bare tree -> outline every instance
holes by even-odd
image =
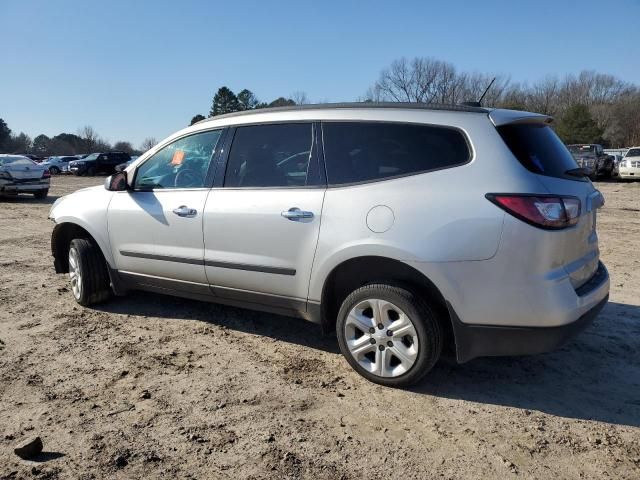
[[[154,137],[148,137],[143,141],[140,147],[140,149],[144,152],[145,152],[149,150],[155,146],[158,142],[157,141]]]
[[[303,91],[297,91],[292,94],[291,99],[298,105],[303,105],[311,103],[308,98],[307,94]]]
[[[78,130],[78,136],[83,139],[84,147],[88,153],[98,150],[98,144],[100,140],[99,136],[93,127],[89,125],[87,125]]]

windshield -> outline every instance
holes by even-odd
[[[635,149],[631,149],[627,152],[626,157],[633,157],[640,156],[640,148],[633,148]]]
[[[97,153],[95,153],[90,155],[89,155],[84,158],[83,160],[89,161],[96,160],[99,156],[101,154]]]
[[[0,157],[0,166],[3,166],[11,164],[14,165],[25,165],[30,166],[36,163],[25,157]]]

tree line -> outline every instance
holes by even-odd
[[[417,57],[412,59],[400,58],[382,70],[378,79],[368,90],[362,100],[372,102],[382,101],[455,104],[465,101],[477,101],[495,78],[484,99],[483,105],[542,113],[553,116],[556,120],[554,128],[565,143],[600,143],[606,146],[615,147],[631,146],[640,144],[640,87],[610,75],[586,70],[576,75],[557,76],[551,75],[532,83],[511,82],[508,76],[483,73],[471,73],[459,71],[452,63],[428,57]]]
[[[232,90],[225,86],[219,88],[213,98],[208,117],[212,117],[228,113],[250,110],[272,107],[277,107],[290,106],[309,103],[305,92],[295,92],[291,98],[279,97],[268,103],[262,102],[255,96],[253,92],[247,89],[243,89],[236,95]],[[193,117],[190,123],[192,125],[206,118],[203,114],[198,114]]]
[[[400,58],[381,71],[379,77],[359,100],[366,102],[398,102],[456,104],[466,101],[476,101],[485,93],[483,105],[542,113],[555,117],[554,127],[564,143],[599,143],[609,147],[640,145],[640,86],[619,79],[611,75],[588,71],[562,77],[551,75],[532,83],[512,82],[508,76],[459,71],[452,63],[428,57],[417,57],[412,59]],[[137,149],[128,141],[118,141],[112,145],[97,134],[91,126],[82,127],[76,134],[62,133],[51,138],[42,134],[32,139],[25,133],[14,134],[4,120],[0,119],[0,152],[13,153],[31,153],[44,156],[89,153],[98,151],[119,150],[138,155],[158,143],[154,138],[147,138]],[[279,97],[270,102],[260,101],[253,92],[245,88],[236,94],[225,85],[218,89],[213,97],[208,117],[234,112],[273,107],[289,106],[309,103],[305,92],[296,92],[290,97]],[[203,114],[192,116],[191,125],[205,119]]]
[[[85,126],[78,130],[76,134],[68,133],[61,133],[52,137],[42,134],[32,138],[23,132],[15,135],[4,120],[0,117],[0,153],[24,153],[38,155],[44,157],[54,155],[73,155],[116,150],[125,152],[131,155],[138,155],[156,145],[157,141],[153,138],[146,138],[137,149],[129,141],[118,141],[112,144],[103,138],[90,126]]]

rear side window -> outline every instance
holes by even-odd
[[[578,181],[587,181],[586,177],[577,177],[568,175],[564,172],[578,167],[576,161],[564,144],[549,126],[532,124],[519,124],[517,125],[506,125],[497,127],[498,132],[511,151],[521,164],[531,172],[548,176]]]
[[[392,177],[408,175],[461,165],[469,161],[471,157],[469,146],[463,134],[453,128],[407,124],[352,122],[323,122],[324,151],[329,185],[336,185],[379,180]]]
[[[308,185],[308,174],[312,150],[312,123],[293,123],[291,124],[275,124],[238,127],[235,133],[230,151],[224,185],[226,187],[300,187]]]

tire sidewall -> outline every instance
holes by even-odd
[[[382,284],[371,284],[354,291],[344,301],[339,311],[336,329],[340,349],[347,361],[354,370],[367,379],[375,383],[387,386],[396,387],[408,386],[416,382],[421,378],[432,368],[440,354],[441,346],[441,336],[438,321],[429,307],[423,302],[418,303],[408,300],[416,297],[411,291],[400,287]],[[418,351],[417,358],[414,364],[408,371],[397,377],[382,377],[375,375],[361,367],[349,351],[345,336],[345,325],[346,319],[351,310],[359,303],[368,299],[379,299],[387,301],[397,306],[407,315],[413,324],[418,337]]]

